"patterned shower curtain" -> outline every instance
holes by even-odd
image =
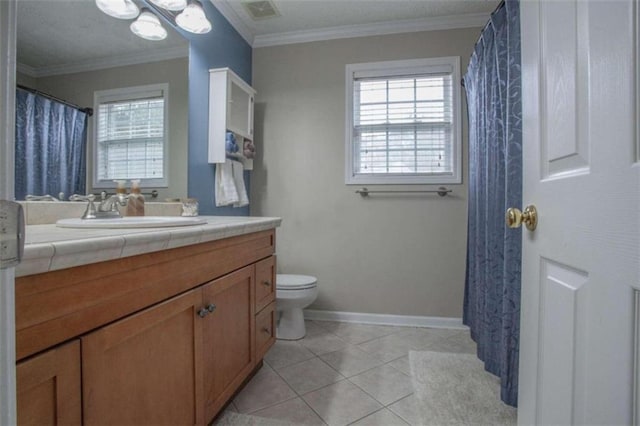
[[[38,195],[50,194],[56,198],[61,191],[68,196],[75,193],[85,194],[87,124],[88,115],[84,112],[40,95],[18,88],[16,93],[15,178],[15,199],[24,199],[27,194]]]
[[[508,229],[505,225],[505,212],[508,207],[522,207],[522,136],[519,4],[517,0],[506,0],[495,10],[475,47],[464,81],[467,98],[469,118],[469,193],[467,262],[463,322],[470,327],[472,337],[477,343],[478,356],[485,364],[485,369],[501,378],[501,400],[510,405],[517,406],[521,267],[521,230]]]

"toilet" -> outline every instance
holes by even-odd
[[[276,338],[286,340],[297,340],[303,338],[306,333],[303,313],[303,309],[315,301],[318,293],[317,284],[317,279],[312,276],[287,274],[276,274],[276,305],[279,317],[277,323]]]

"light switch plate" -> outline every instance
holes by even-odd
[[[5,200],[0,200],[0,269],[5,269],[17,266],[20,262],[24,253],[25,225],[23,210],[22,206],[16,202]]]

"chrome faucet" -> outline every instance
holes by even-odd
[[[96,217],[122,217],[118,209],[118,205],[123,206],[127,206],[128,196],[126,193],[122,193],[118,192],[107,197],[107,193],[103,191],[101,194],[101,201],[97,208]]]
[[[81,219],[121,218],[122,217],[118,209],[118,204],[124,207],[127,203],[128,195],[124,193],[117,193],[107,197],[106,191],[101,193],[101,201],[97,208],[94,203],[95,195],[91,194],[86,195],[86,196],[74,194],[69,197],[70,201],[88,201],[87,207]]]

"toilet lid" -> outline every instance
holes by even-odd
[[[277,274],[276,279],[276,288],[282,290],[294,290],[301,289],[310,288],[315,286],[317,282],[316,278],[312,276],[301,275],[285,274]]]

